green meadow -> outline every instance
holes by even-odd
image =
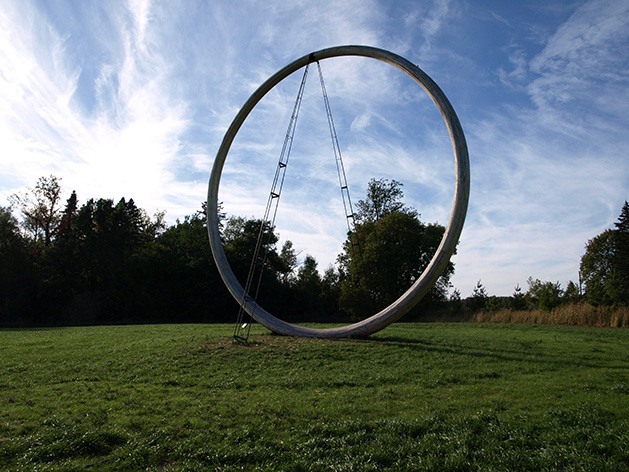
[[[0,330],[0,470],[15,471],[27,470],[292,471],[489,471],[629,471],[629,329],[469,323],[396,324],[366,339],[333,340],[301,339],[274,336],[256,324],[248,345],[232,343],[232,325],[149,325]]]

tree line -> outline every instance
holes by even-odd
[[[164,212],[151,217],[131,199],[89,199],[81,204],[75,191],[63,202],[60,178],[50,176],[40,178],[34,188],[9,198],[10,206],[0,208],[0,325],[15,326],[184,322],[229,322],[235,320],[238,306],[224,286],[212,259],[207,236],[205,203],[198,211],[171,225],[166,224]],[[358,204],[356,234],[363,242],[358,256],[349,236],[336,264],[320,272],[316,259],[308,254],[299,262],[299,254],[289,240],[278,248],[279,236],[274,228],[265,227],[260,220],[238,216],[220,215],[222,241],[232,269],[241,282],[246,279],[258,235],[263,226],[266,260],[258,301],[262,307],[288,321],[348,322],[365,315],[365,306],[371,314],[394,301],[423,270],[438,245],[444,230],[442,226],[422,223],[417,212],[402,203],[403,194],[400,182],[374,179],[368,185],[368,198]],[[446,300],[450,277],[455,269],[452,263],[424,304]],[[401,250],[412,251],[413,264],[402,259]],[[374,271],[375,264],[385,267],[396,266],[399,270]]]
[[[9,198],[10,206],[0,207],[0,326],[20,326],[185,322],[233,322],[239,307],[224,286],[212,259],[207,237],[205,203],[196,212],[168,226],[163,212],[150,216],[131,199],[90,199],[81,204],[75,191],[63,202],[60,179],[54,176],[40,178],[34,188]],[[320,272],[316,259],[308,254],[301,259],[291,240],[278,247],[279,234],[258,219],[219,214],[221,236],[227,257],[236,276],[242,281],[246,280],[261,227],[267,256],[258,301],[264,308],[287,321],[351,322],[376,312],[392,303],[419,277],[437,249],[445,229],[442,225],[422,223],[419,212],[403,203],[403,185],[395,180],[373,179],[367,185],[366,199],[358,202],[355,217],[355,231],[348,235],[335,264]],[[430,292],[405,320],[449,319],[469,319],[472,314],[483,311],[544,309],[585,300],[594,305],[629,305],[629,206],[625,203],[615,227],[588,241],[580,266],[583,283],[569,282],[564,290],[560,284],[529,278],[526,293],[517,284],[511,297],[489,296],[480,279],[469,298],[461,299],[461,293],[449,283],[455,267],[451,262]]]

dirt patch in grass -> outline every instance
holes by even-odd
[[[233,350],[267,350],[271,349],[275,350],[298,351],[305,347],[319,346],[333,344],[354,344],[358,343],[369,344],[377,343],[379,344],[389,342],[384,340],[350,338],[332,339],[297,337],[274,335],[265,335],[252,337],[248,342],[238,342],[230,338],[199,342],[199,347],[203,350],[212,351],[228,349]]]

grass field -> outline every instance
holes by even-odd
[[[364,340],[338,340],[296,339],[272,336],[256,326],[249,346],[231,343],[232,325],[163,325],[92,327],[0,331],[0,470],[136,470],[297,471],[530,470],[629,471],[629,329],[497,324],[398,324]]]

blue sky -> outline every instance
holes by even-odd
[[[625,0],[504,2],[443,0],[386,2],[373,0],[317,1],[61,1],[0,0],[0,205],[8,205],[7,196],[34,185],[40,175],[60,176],[65,198],[76,189],[80,203],[90,198],[132,198],[151,214],[164,209],[170,222],[196,211],[205,198],[212,162],[226,128],[249,95],[269,76],[293,60],[315,50],[343,44],[369,45],[390,50],[419,65],[445,92],[457,112],[468,141],[472,174],[470,208],[455,260],[454,284],[465,298],[480,278],[490,294],[510,295],[516,283],[525,288],[528,277],[565,283],[578,279],[578,267],[586,241],[614,224],[629,193],[629,2]],[[452,202],[455,169],[447,132],[432,102],[404,75],[389,66],[365,58],[336,58],[321,62],[354,203],[362,198],[369,178],[397,179],[403,183],[407,203],[420,211],[423,221],[446,224]],[[339,252],[346,227],[316,70],[311,68],[277,220],[281,239],[291,239],[302,256],[313,254],[323,271]],[[261,217],[300,80],[299,71],[267,95],[248,119],[233,145],[222,177],[220,197],[228,214]]]

